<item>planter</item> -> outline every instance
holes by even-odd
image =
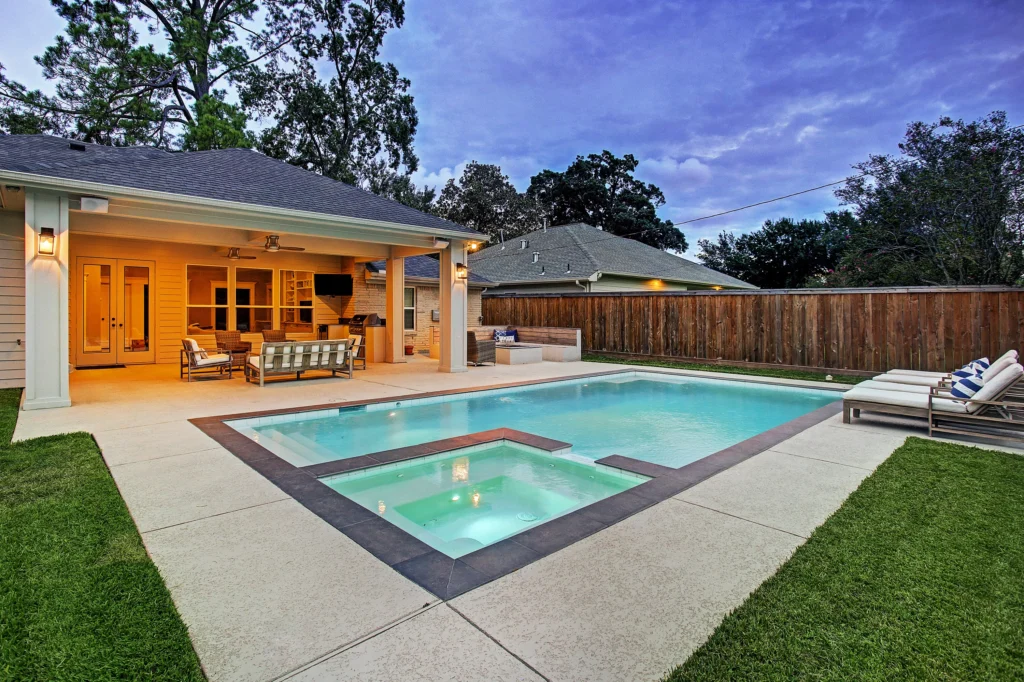
[[[414,354],[414,345],[409,344],[404,346],[405,354],[405,355],[410,356]]]

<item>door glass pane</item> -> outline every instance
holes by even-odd
[[[123,293],[124,313],[123,325],[124,333],[124,352],[146,352],[150,350],[149,328],[150,316],[149,298],[150,276],[150,268],[141,266],[125,266],[123,272],[124,289]]]
[[[314,303],[313,276],[312,271],[294,271],[282,270],[281,275],[281,317],[282,329],[290,333],[313,333],[313,307]]]
[[[110,283],[111,269],[109,265],[86,264],[83,268],[82,297],[84,309],[83,353],[106,353],[111,351],[110,341],[111,325],[115,323],[111,319],[111,288]]]

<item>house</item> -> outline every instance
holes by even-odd
[[[404,336],[406,345],[412,345],[417,353],[430,352],[432,330],[437,328],[440,304],[439,291],[439,259],[429,256],[413,256],[405,259],[405,288],[403,299]],[[355,264],[354,306],[356,314],[375,312],[382,309],[386,294],[386,260]],[[470,327],[482,324],[482,291],[492,283],[470,270],[468,277],[468,323]]]
[[[114,148],[41,135],[0,135],[0,385],[25,386],[24,409],[70,406],[68,368],[180,362],[181,338],[192,334],[204,345],[212,344],[214,330],[236,330],[258,345],[263,328],[284,329],[291,339],[315,339],[319,326],[356,314],[356,270],[361,264],[384,262],[383,293],[373,304],[387,321],[385,361],[403,362],[405,308],[405,258],[437,254],[437,330],[440,371],[465,372],[468,292],[467,250],[483,238],[474,231],[246,149],[172,153],[145,147]],[[331,295],[317,294],[317,275],[338,275]],[[345,274],[351,279],[352,295],[344,288]]]
[[[753,289],[757,287],[680,257],[631,239],[615,236],[587,224],[575,223],[542,229],[486,248],[469,256],[471,271],[493,283],[487,292],[489,296],[534,293],[569,293],[623,291],[657,291],[707,289]]]

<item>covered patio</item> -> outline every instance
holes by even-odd
[[[0,168],[0,326],[0,386],[25,386],[23,409],[64,408],[78,401],[79,382],[70,380],[70,371],[102,367],[170,367],[176,374],[185,337],[212,351],[217,348],[216,331],[235,332],[257,352],[265,331],[275,330],[296,341],[347,337],[351,331],[343,322],[359,314],[374,314],[386,322],[365,339],[369,363],[405,363],[407,336],[419,317],[409,304],[404,259],[429,255],[437,259],[435,314],[430,320],[435,371],[465,373],[469,285],[466,254],[484,238],[477,232],[247,150],[172,154],[154,149],[101,147],[41,136],[6,136]],[[372,282],[365,264],[384,261],[383,276]]]

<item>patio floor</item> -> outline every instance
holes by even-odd
[[[21,413],[15,439],[79,430],[93,433],[150,552],[165,579],[210,680],[467,680],[654,680],[687,657],[741,601],[790,555],[908,435],[924,435],[911,422],[879,419],[846,425],[836,416],[684,492],[524,568],[445,603],[398,574],[282,492],[185,420],[190,418],[480,386],[635,367],[577,362],[474,368],[463,374],[438,374],[435,363],[417,357],[405,365],[374,365],[354,378],[282,382],[260,389],[239,379],[185,384],[171,365],[84,371],[72,374],[72,408]]]

